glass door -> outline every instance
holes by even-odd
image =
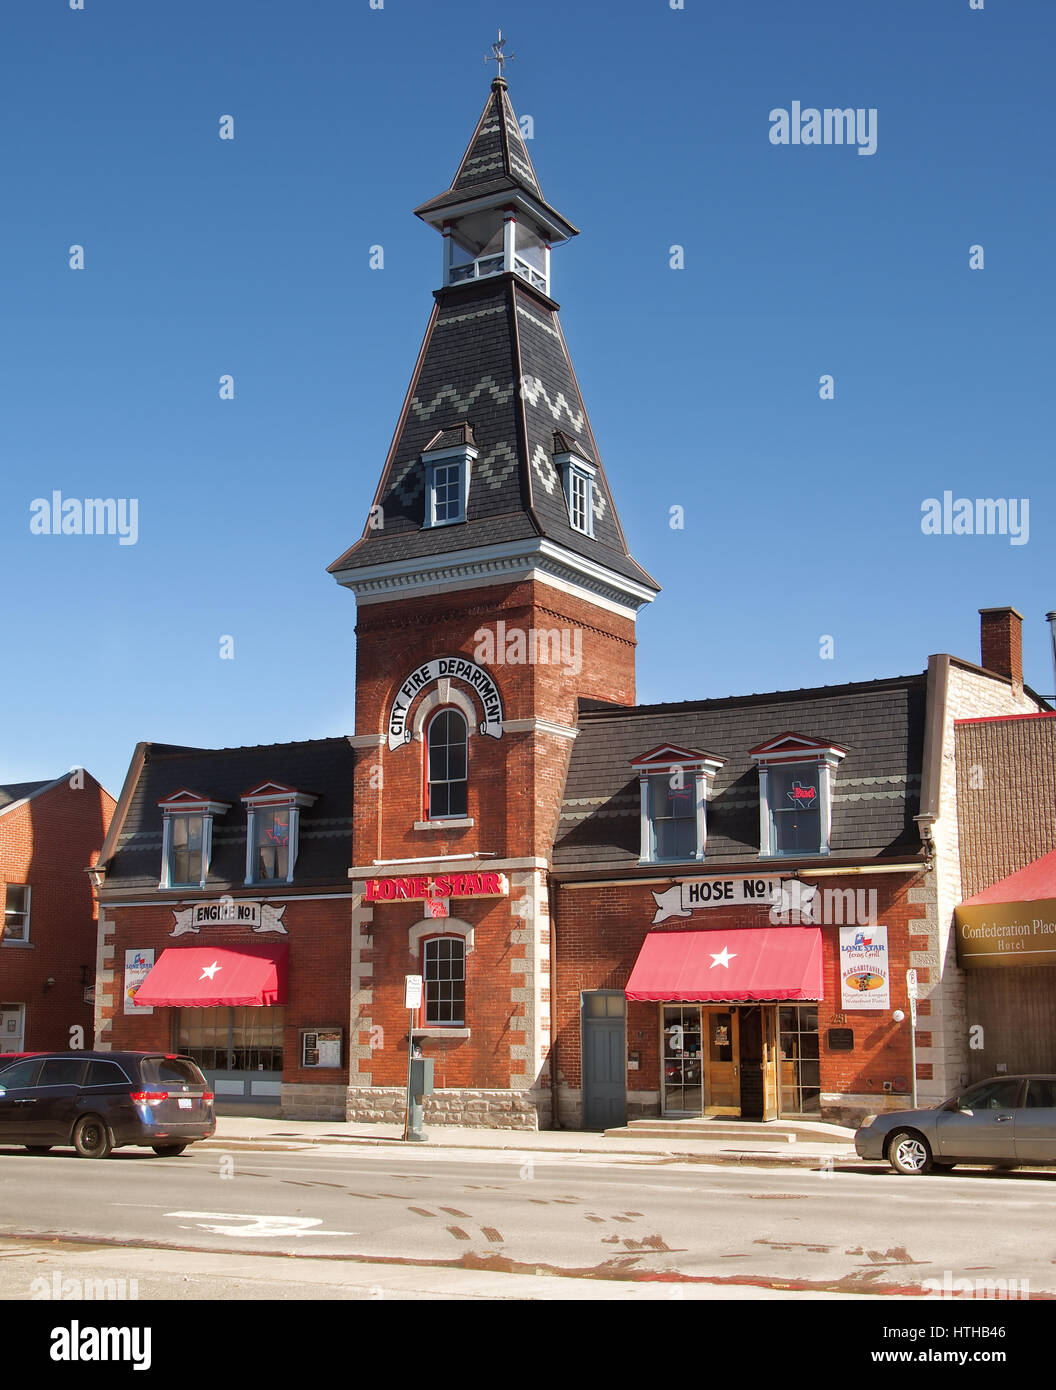
[[[663,1114],[682,1115],[700,1115],[702,1111],[702,1099],[701,1010],[699,1005],[687,1004],[663,1005],[662,1024]]]

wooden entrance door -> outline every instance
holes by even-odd
[[[763,1120],[776,1119],[779,1112],[779,1067],[777,1037],[777,1007],[765,1004],[762,1008],[763,1044]]]
[[[740,1064],[737,1008],[720,1006],[702,1009],[704,1073],[704,1110],[706,1114],[740,1115]]]

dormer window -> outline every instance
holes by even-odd
[[[228,812],[229,804],[212,801],[188,789],[182,789],[158,803],[163,811],[162,871],[159,883],[160,889],[181,887],[205,889],[211,858],[213,817]]]
[[[561,477],[570,523],[573,529],[593,538],[594,492],[597,469],[595,465],[567,446],[569,442],[565,436],[555,435],[554,463]]]
[[[706,842],[706,788],[724,762],[709,754],[672,745],[662,745],[631,761],[639,776],[641,803],[641,863],[700,861],[704,859]]]
[[[760,782],[760,856],[804,856],[828,854],[830,850],[832,793],[832,778],[847,750],[825,741],[804,735],[784,733],[751,750],[750,755],[758,765]]]
[[[317,798],[281,784],[265,782],[240,798],[247,809],[247,855],[245,883],[292,882],[298,852],[300,808],[312,806]]]
[[[458,426],[439,432],[423,452],[422,457],[426,478],[424,526],[434,527],[465,522],[467,518],[468,495],[472,462],[477,456],[478,452],[473,443],[471,428],[464,422]]]

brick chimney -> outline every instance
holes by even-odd
[[[1022,687],[1023,682],[1022,659],[1022,629],[1023,615],[1011,607],[979,609],[981,621],[981,664],[985,669],[1011,679],[1015,686]]]

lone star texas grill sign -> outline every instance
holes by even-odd
[[[464,657],[444,657],[429,661],[414,670],[402,684],[391,706],[388,722],[387,738],[390,751],[410,742],[412,735],[406,721],[413,701],[435,680],[454,679],[470,686],[481,701],[484,717],[479,726],[479,733],[498,739],[502,737],[502,703],[497,687],[487,671]]]

